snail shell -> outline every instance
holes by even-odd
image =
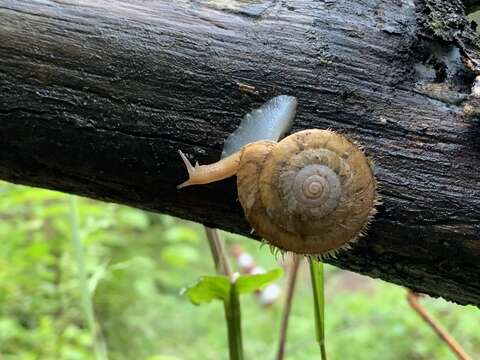
[[[257,233],[269,243],[281,249],[302,254],[316,255],[333,253],[338,249],[345,247],[360,235],[374,213],[377,201],[376,182],[368,160],[358,146],[344,136],[328,130],[305,130],[291,135],[279,142],[261,141],[249,144],[242,149],[237,174],[238,195],[247,219]]]

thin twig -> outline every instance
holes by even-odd
[[[210,228],[206,226],[204,226],[211,252],[215,265],[218,274],[225,275],[232,280],[232,272],[231,267],[229,261],[227,257],[227,253],[225,249],[224,242],[219,230],[214,228]]]
[[[456,355],[458,359],[463,360],[473,360],[463,349],[451,335],[434,319],[420,303],[418,299],[420,295],[408,289],[407,298],[408,302],[413,309],[425,320],[437,334],[449,347]]]
[[[279,346],[276,358],[276,360],[283,360],[285,351],[286,338],[287,334],[288,323],[293,297],[296,282],[299,266],[301,262],[302,257],[293,253],[287,284],[287,290],[285,303],[283,311],[280,331],[279,342]]]

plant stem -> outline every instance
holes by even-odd
[[[78,213],[76,197],[73,195],[69,195],[69,213],[72,236],[72,245],[73,245],[78,272],[80,291],[81,291],[82,305],[87,324],[90,330],[92,338],[95,353],[97,360],[107,360],[108,358],[105,343],[103,342],[100,330],[97,325],[94,315],[91,292],[88,287],[88,283],[84,258],[84,254],[82,244],[80,238],[80,234],[78,222]]]
[[[218,274],[224,275],[232,279],[232,272],[230,264],[227,257],[225,249],[224,242],[219,230],[214,228],[210,228],[206,226],[204,226],[211,252],[215,265],[216,270]]]
[[[241,329],[241,313],[240,308],[239,295],[236,289],[236,284],[233,282],[231,285],[230,296],[229,301],[224,303],[225,307],[225,312],[227,324],[230,359],[231,360],[243,360],[243,349]]]
[[[300,263],[301,263],[302,257],[296,254],[293,254],[292,259],[289,275],[287,283],[287,291],[285,303],[282,316],[281,329],[280,327],[279,345],[276,360],[283,360],[285,351],[286,339],[287,333],[288,323],[293,297],[297,276]]]
[[[225,315],[227,326],[229,348],[230,360],[243,360],[243,349],[241,329],[241,316],[239,295],[236,289],[235,280],[226,252],[223,239],[219,230],[217,229],[204,226],[211,252],[214,261],[217,274],[224,275],[230,279],[231,284],[229,301],[224,302]]]
[[[432,328],[437,334],[447,345],[455,354],[459,360],[472,360],[472,358],[467,354],[456,340],[437,322],[435,320],[420,303],[418,300],[419,294],[415,293],[408,289],[407,296],[407,300],[410,305]]]
[[[310,258],[309,261],[312,286],[314,302],[315,324],[316,330],[316,337],[320,347],[321,359],[326,360],[327,359],[325,343],[324,320],[324,282],[323,263],[314,259]]]

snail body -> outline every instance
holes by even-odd
[[[346,137],[329,130],[310,129],[295,133],[278,142],[270,141],[258,141],[250,143],[231,155],[211,165],[191,165],[187,158],[180,152],[189,173],[189,180],[178,187],[217,181],[236,174],[238,196],[246,217],[256,233],[269,243],[283,250],[301,254],[314,255],[334,254],[338,249],[346,247],[362,233],[374,213],[377,200],[376,183],[370,163],[359,147]]]

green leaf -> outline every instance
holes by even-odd
[[[186,293],[189,299],[193,304],[198,305],[204,303],[209,302],[214,299],[218,299],[224,301],[224,302],[229,301],[230,290],[231,286],[230,282],[228,278],[224,276],[206,276],[201,278],[196,284],[190,287],[183,290],[182,292]]]
[[[280,268],[278,268],[262,274],[248,275],[243,275],[238,278],[236,282],[236,287],[239,294],[250,293],[262,288],[274,282],[280,278],[283,274],[283,270]]]

